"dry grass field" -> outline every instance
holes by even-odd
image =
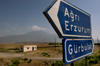
[[[11,66],[13,63],[13,61],[20,62],[18,65],[19,66],[51,66],[51,64],[55,62],[57,60],[62,60],[62,46],[61,45],[57,45],[55,49],[55,45],[43,44],[26,44],[29,45],[37,45],[37,47],[38,47],[36,51],[28,52],[19,52],[19,47],[25,44],[0,44],[0,66]]]
[[[0,44],[0,66],[53,66],[51,65],[57,61],[62,61],[62,45],[56,45],[56,48],[55,45],[43,44],[35,44],[29,43],[31,44],[28,43],[26,44]],[[19,52],[19,47],[23,45],[37,45],[37,47],[38,47],[36,51],[28,52]],[[98,53],[99,55],[100,50],[99,52],[99,48],[98,45],[95,45],[94,49],[94,53]],[[100,66],[100,62],[98,62],[99,63],[94,65],[93,63],[91,66]],[[79,60],[74,63],[80,62],[82,61],[80,60]],[[66,66],[71,66],[69,65],[68,65]]]

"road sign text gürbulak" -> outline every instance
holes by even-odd
[[[74,54],[75,52],[75,54],[83,52],[88,51],[93,49],[93,45],[90,43],[86,43],[86,45],[84,45],[81,43],[80,45],[76,45],[70,44],[68,46],[68,51],[70,55]],[[73,47],[73,48],[72,49],[72,47]]]
[[[65,48],[64,52],[65,64],[68,64],[75,61],[85,57],[92,54],[93,52],[94,44],[92,39],[68,39],[64,38],[63,45],[64,43],[64,50]]]

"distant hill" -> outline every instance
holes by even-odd
[[[39,30],[38,31],[34,31],[21,35],[12,35],[1,37],[0,38],[0,43],[10,43],[23,42],[55,42],[55,38],[57,42],[61,42],[61,38],[60,40],[59,37],[55,34],[51,34],[44,32],[46,31]]]

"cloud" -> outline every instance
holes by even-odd
[[[11,24],[9,23],[5,23],[5,26],[9,26]]]
[[[41,28],[35,25],[34,25],[30,28],[33,30],[46,30],[46,28]]]
[[[16,28],[11,28],[14,30],[16,30]]]

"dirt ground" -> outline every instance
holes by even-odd
[[[19,50],[18,49],[14,50],[10,48],[18,48],[23,45],[25,44],[0,44],[0,66],[10,66],[14,63],[15,59],[18,64],[18,62],[21,63],[17,65],[20,66],[51,66],[52,64],[53,63],[57,61],[58,60],[60,60],[61,62],[62,58],[62,45],[56,45],[56,48],[55,45],[43,44],[35,44],[33,45],[37,45],[38,49],[36,51],[28,52],[19,52]],[[99,48],[96,44],[94,48],[94,53],[98,52]],[[93,66],[100,66],[99,62],[98,64],[92,65]],[[69,66],[71,65],[66,65]],[[30,45],[29,43],[28,45]]]
[[[38,46],[38,49],[36,51],[28,52],[19,52],[19,50],[13,50],[14,48],[18,48],[23,45],[25,44],[0,44],[0,66],[7,66],[12,64],[12,60],[16,58],[19,59],[17,58],[21,58],[19,60],[20,62],[19,66],[49,66],[50,65],[51,66],[51,64],[58,60],[62,60],[62,51],[61,53],[62,49],[62,47],[63,46],[59,45],[55,47],[55,45],[41,44],[34,44]],[[31,63],[27,63],[31,58],[32,62]],[[23,60],[21,60],[26,58],[27,60],[27,62]],[[30,45],[32,44],[28,44],[26,45]],[[10,49],[13,48],[12,50]],[[26,63],[23,63],[24,62]]]

